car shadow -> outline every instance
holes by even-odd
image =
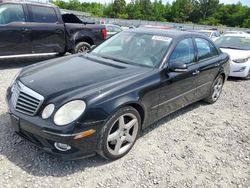
[[[46,176],[62,177],[81,171],[83,171],[87,168],[95,167],[107,164],[113,162],[103,158],[98,155],[89,158],[73,161],[64,161],[50,155],[39,149],[17,135],[12,128],[9,120],[9,116],[7,112],[0,115],[0,157],[2,156],[22,169],[26,172],[32,175],[41,177]],[[156,123],[151,125],[142,132],[141,137],[147,134],[154,129],[172,120],[177,117],[206,104],[202,102],[198,102],[188,106],[169,115],[162,119]]]
[[[240,82],[249,81],[249,80],[242,78],[234,77],[230,77],[226,80],[228,81],[235,82]]]
[[[55,58],[58,58],[58,56],[52,55],[48,56],[38,57],[31,57],[33,58],[29,57],[23,58],[10,59],[0,60],[0,70],[7,69],[11,69],[22,68],[39,62]]]

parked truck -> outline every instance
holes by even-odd
[[[57,6],[49,4],[29,2],[3,1],[0,0],[0,58],[4,58],[41,55],[42,54],[55,53],[59,55],[63,55],[67,52],[73,53],[86,52],[90,50],[91,46],[98,45],[106,39],[107,33],[105,26],[81,21],[77,16],[67,13],[63,14]]]

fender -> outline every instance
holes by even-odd
[[[220,67],[219,72],[217,76],[221,74],[222,76],[223,74],[224,80],[225,81],[226,81],[230,72],[230,59],[228,54],[223,53],[227,58],[222,62]]]
[[[92,33],[88,31],[83,30],[79,30],[81,31],[78,31],[72,35],[71,39],[73,42],[75,46],[79,41],[84,41],[90,43],[91,46],[96,44],[93,42],[96,41],[96,36]]]
[[[117,85],[111,93],[110,88],[107,94],[103,94],[101,97],[97,95],[98,96],[91,95],[92,99],[88,100],[91,105],[91,109],[86,109],[86,114],[79,121],[84,124],[84,123],[92,121],[93,118],[92,115],[95,114],[95,120],[100,121],[105,121],[115,112],[119,109],[127,105],[134,107],[140,114],[142,118],[142,128],[144,128],[153,122],[158,118],[157,113],[158,108],[156,109],[152,109],[152,106],[157,104],[159,97],[158,93],[153,100],[152,98],[152,92],[159,93],[158,85],[160,84],[160,79],[159,75],[158,70],[153,70],[150,77],[147,77],[150,79],[144,79],[143,75],[138,79],[133,78],[125,83],[120,83],[118,87]],[[137,84],[137,88],[132,84],[136,82]]]
[[[109,114],[107,118],[108,119],[117,111],[122,108],[126,106],[131,106],[135,108],[137,110],[141,117],[142,124],[144,124],[144,123],[147,118],[146,108],[140,100],[140,99],[139,95],[135,92],[132,93],[128,95],[130,96],[126,95],[122,96],[118,98],[114,99],[115,101],[109,111]]]

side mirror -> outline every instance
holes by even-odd
[[[169,70],[172,72],[187,72],[188,71],[188,67],[187,64],[186,64],[182,62],[174,62],[169,66]]]

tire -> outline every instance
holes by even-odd
[[[209,95],[208,97],[204,99],[205,102],[209,104],[212,104],[216,102],[219,98],[221,94],[224,84],[224,77],[221,75],[219,75],[214,81],[210,90]]]
[[[128,106],[120,109],[111,117],[109,119],[106,123],[102,130],[99,141],[99,149],[98,153],[103,157],[107,159],[115,160],[120,158],[124,156],[131,150],[137,139],[140,131],[141,129],[141,118],[137,110],[130,106]]]
[[[73,54],[80,53],[86,53],[90,51],[91,49],[91,48],[90,44],[89,44],[85,42],[79,42],[79,44],[78,42],[72,51]]]

